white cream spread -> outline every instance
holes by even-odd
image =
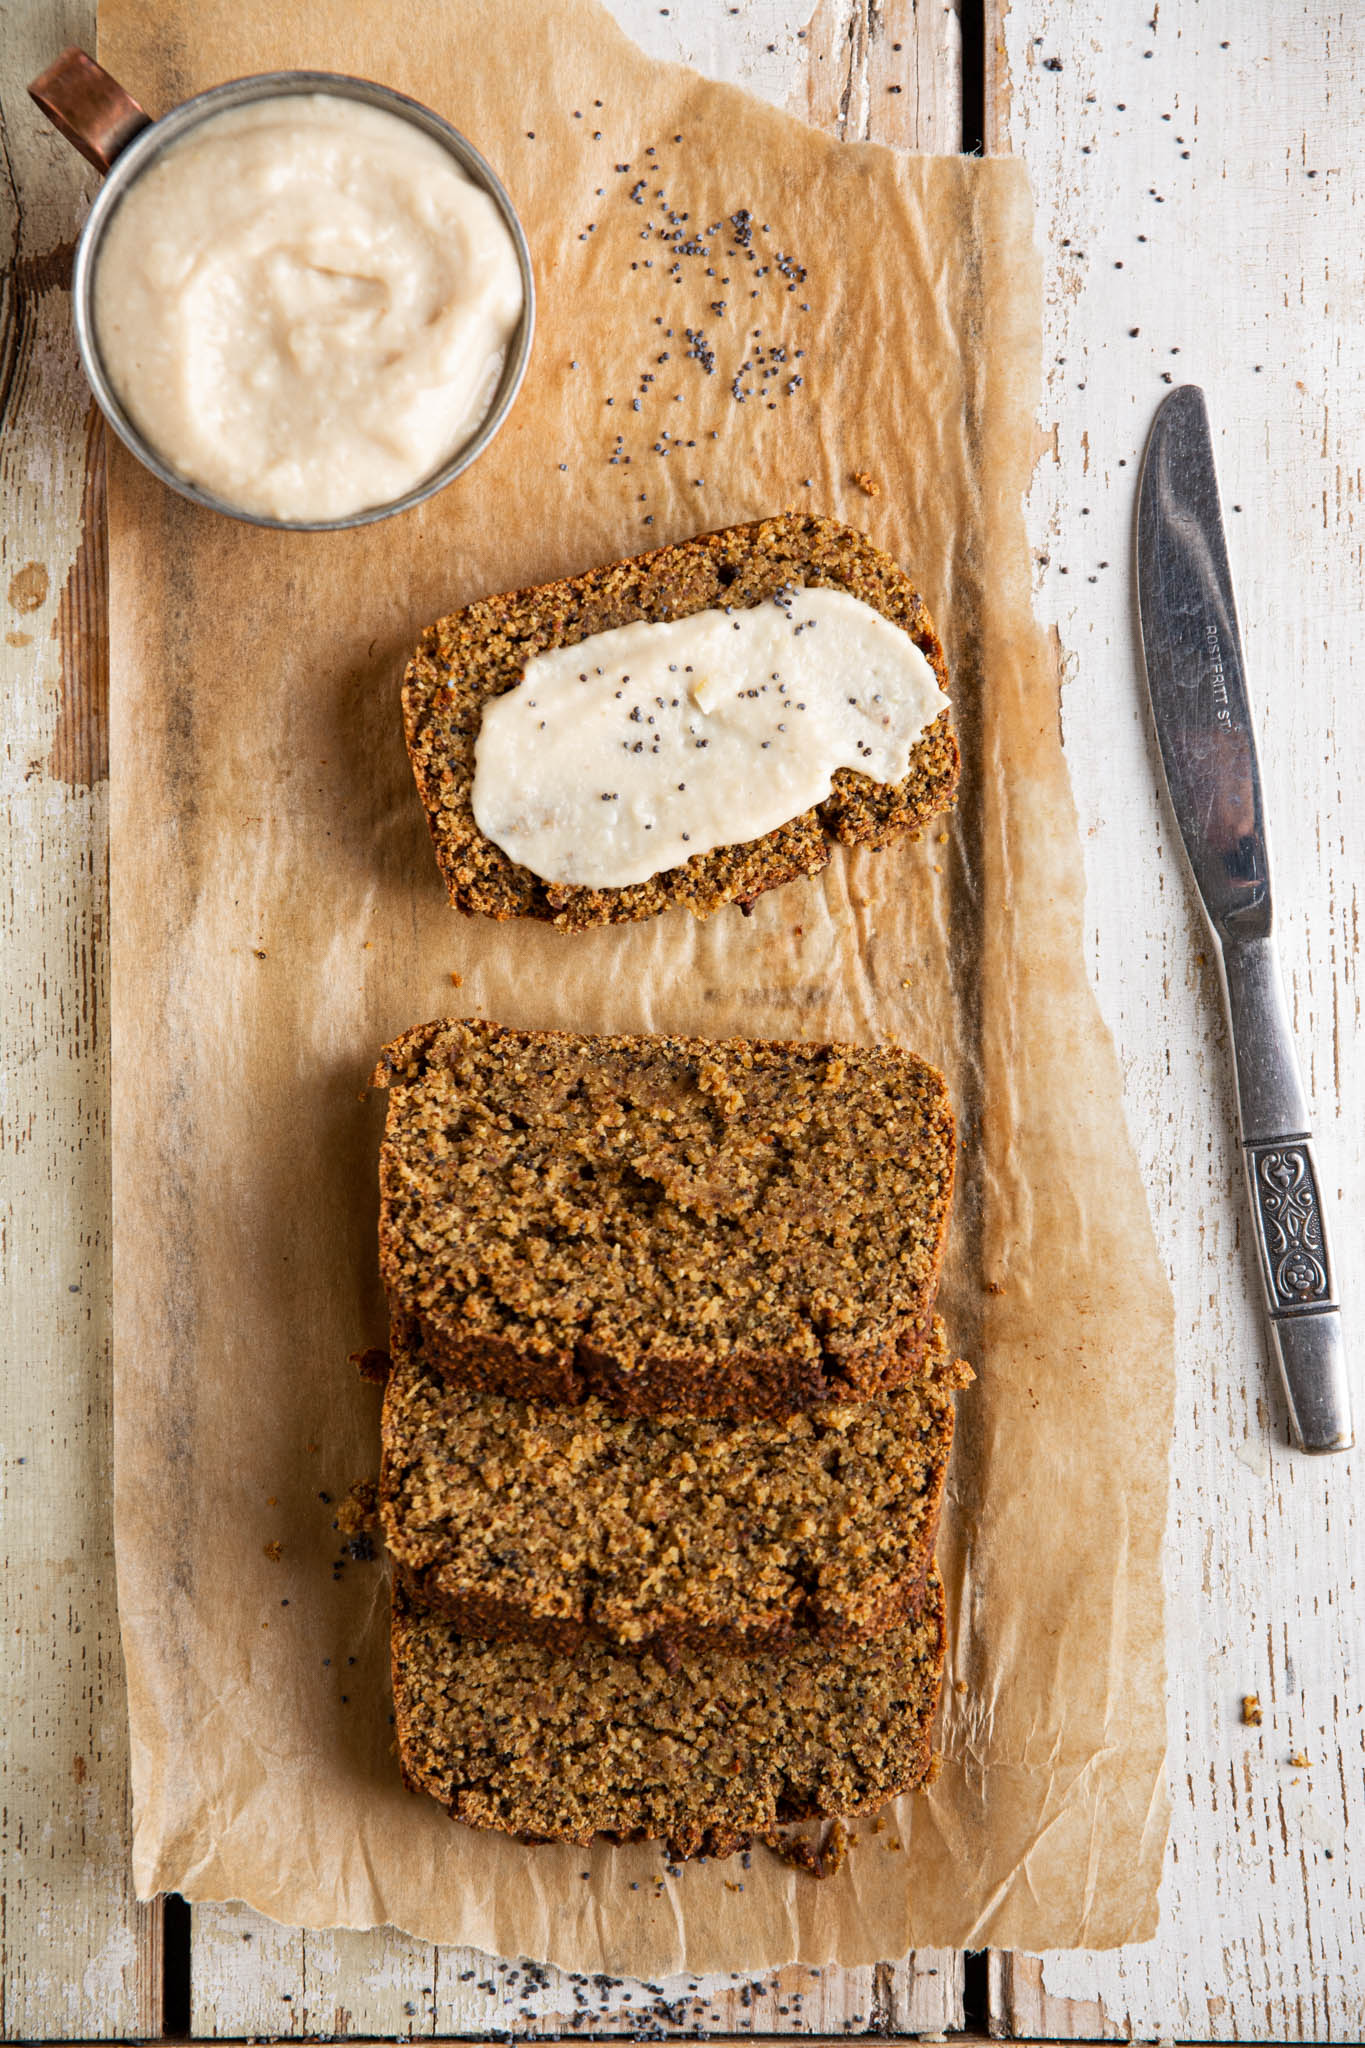
[[[637,883],[719,846],[747,842],[795,818],[829,795],[837,768],[851,767],[884,784],[904,779],[913,742],[948,707],[929,662],[909,636],[867,604],[838,589],[790,587],[757,607],[705,611],[673,622],[636,622],[531,658],[520,682],[485,708],[478,739],[471,809],[480,832],[543,880],[602,889]]]
[[[437,140],[396,114],[334,94],[278,96],[211,116],[160,156],[130,184],[101,243],[95,286],[95,334],[107,375],[135,423],[170,467],[237,508],[284,520],[340,519],[401,496],[424,480],[469,439],[490,407],[524,299],[514,242],[497,208]]]

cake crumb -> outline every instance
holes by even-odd
[[[725,1114],[738,1114],[745,1108],[745,1095],[733,1082],[723,1066],[716,1062],[703,1059],[699,1063],[697,1073],[697,1085],[700,1092],[714,1097]]]
[[[453,987],[459,988],[463,986],[463,978],[461,974],[452,970],[450,973],[450,981]]]
[[[1253,1727],[1262,1726],[1263,1716],[1258,1694],[1250,1693],[1242,1696],[1241,1719],[1243,1725]]]
[[[852,480],[864,494],[870,498],[874,498],[880,495],[880,485],[870,472],[862,470],[852,472]]]
[[[849,1831],[844,1819],[835,1818],[818,1844],[804,1838],[767,1833],[759,1838],[764,1846],[781,1861],[819,1880],[835,1877],[844,1862],[850,1843]]]
[[[371,1479],[354,1482],[339,1507],[335,1525],[343,1536],[354,1536],[377,1525],[377,1483]]]
[[[553,1408],[454,1386],[428,1364],[416,1331],[403,1318],[395,1322],[393,1368],[385,1396],[380,1517],[394,1562],[422,1599],[469,1637],[481,1637],[490,1607],[532,1639],[551,1630],[564,1651],[587,1635],[604,1636],[628,1655],[649,1654],[676,1676],[683,1652],[757,1649],[785,1632],[794,1600],[809,1586],[813,1620],[832,1637],[876,1637],[918,1607],[952,1433],[954,1391],[965,1379],[936,1320],[921,1380],[874,1403],[816,1405],[793,1427],[733,1418],[620,1416],[594,1394],[575,1405]],[[661,1488],[676,1494],[670,1516],[654,1529],[648,1511]],[[615,1531],[633,1523],[639,1539],[623,1557]]]
[[[280,1562],[283,1554],[283,1547],[281,1542],[277,1540],[267,1542],[263,1546],[264,1555],[272,1562],[276,1563]]]
[[[863,1398],[914,1379],[924,1354],[952,1175],[953,1129],[941,1075],[897,1048],[518,1033],[468,1018],[419,1026],[385,1050],[375,1081],[391,1089],[383,1156],[390,1184],[404,1194],[387,1202],[381,1225],[381,1264],[394,1308],[417,1321],[432,1364],[495,1391],[576,1403],[590,1391],[609,1392],[639,1414],[669,1401],[703,1414],[723,1397],[730,1415],[787,1414],[825,1398]],[[570,1379],[559,1354],[542,1359],[532,1331],[538,1303],[560,1286],[556,1249],[523,1298],[505,1302],[462,1246],[495,1241],[514,1227],[575,1242],[569,1293],[554,1311],[572,1354],[595,1291],[596,1322]],[[516,1170],[486,1156],[485,1116],[518,1128]],[[502,1364],[465,1354],[464,1319],[472,1314],[480,1331],[506,1341]],[[815,1352],[802,1303],[814,1292],[837,1343]],[[743,1361],[719,1391],[714,1361],[732,1346]],[[733,1224],[732,1253],[718,1268],[711,1249]],[[663,1219],[641,1185],[670,1192]],[[788,1230],[797,1208],[810,1230]]]
[[[1303,1750],[1296,1750],[1289,1756],[1289,1765],[1293,1768],[1311,1768],[1311,1759]]]

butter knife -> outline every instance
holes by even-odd
[[[1260,780],[1206,404],[1200,388],[1189,384],[1173,390],[1156,413],[1138,489],[1137,572],[1142,641],[1152,710],[1171,805],[1217,951],[1233,1046],[1242,1147],[1270,1332],[1296,1435],[1305,1452],[1341,1451],[1353,1445],[1349,1384],[1330,1248],[1301,1072],[1295,1052],[1274,934],[1270,869]]]

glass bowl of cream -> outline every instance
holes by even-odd
[[[370,80],[300,70],[243,78],[207,91],[153,122],[85,53],[69,52],[29,90],[70,140],[108,174],[82,231],[73,268],[74,323],[83,363],[95,398],[119,438],[165,483],[200,504],[256,524],[317,532],[364,524],[410,509],[472,464],[506,417],[527,368],[534,320],[534,284],[527,240],[503,185],[473,145],[430,109]]]

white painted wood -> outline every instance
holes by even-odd
[[[1156,1941],[1111,1955],[999,1959],[995,2024],[1018,2034],[1357,2041],[1365,2035],[1365,1714],[1360,1457],[1313,1462],[1290,1450],[1256,1312],[1222,1019],[1208,950],[1159,801],[1134,656],[1130,562],[1136,470],[1150,416],[1172,378],[1205,385],[1218,430],[1224,497],[1274,837],[1281,938],[1329,1187],[1339,1195],[1338,1262],[1357,1334],[1365,1231],[1365,1087],[1357,961],[1359,890],[1365,871],[1365,714],[1354,677],[1361,609],[1362,199],[1365,195],[1365,18],[1358,6],[1173,0],[1079,11],[1062,0],[1003,6],[991,11],[993,145],[1023,152],[1034,178],[1047,274],[1047,447],[1032,506],[1040,607],[1067,651],[1062,723],[1087,856],[1089,969],[1121,1053],[1128,1110],[1177,1300],[1180,1390],[1167,1576],[1174,1825]],[[1241,1697],[1260,1694],[1263,1726],[1241,1725]]]
[[[319,1933],[284,1929],[241,1906],[195,1909],[192,2034],[348,2035],[465,2037],[506,2033],[535,2038],[577,2032],[619,2037],[640,2032],[802,2035],[878,2031],[898,2034],[936,2032],[961,2022],[961,1957],[935,1954],[850,1972],[796,1966],[755,1978],[683,1975],[653,1981],[582,1978],[551,1968],[495,1961],[475,1950],[431,1947],[393,1934]]]
[[[22,0],[3,9],[0,49],[0,487],[0,676],[3,680],[4,885],[0,897],[4,998],[0,1006],[0,1319],[6,1380],[0,1439],[0,1729],[0,1872],[0,2030],[6,2039],[130,2036],[160,2027],[160,1909],[135,1905],[128,1870],[128,1758],[112,1559],[108,1353],[110,1292],[104,930],[107,805],[101,770],[100,636],[83,631],[104,603],[97,547],[78,557],[86,479],[88,397],[69,339],[68,259],[92,181],[27,102],[21,87],[67,42],[91,35],[94,7],[85,0]],[[78,643],[91,655],[88,676],[73,667]]]
[[[1288,1451],[1251,1304],[1222,1030],[1201,936],[1156,802],[1132,656],[1126,568],[1136,456],[1164,372],[1205,381],[1220,420],[1228,513],[1277,846],[1283,937],[1325,1158],[1342,1193],[1341,1267],[1359,1270],[1362,1117],[1355,945],[1363,829],[1351,779],[1363,732],[1348,676],[1358,605],[1359,236],[1361,20],[1354,8],[1163,5],[1086,11],[1040,0],[995,25],[997,133],[1031,161],[1048,257],[1050,456],[1034,502],[1042,609],[1058,623],[1070,663],[1063,724],[1087,843],[1091,972],[1123,1057],[1129,1107],[1186,1331],[1170,1564],[1175,1832],[1158,1941],[1117,1955],[1002,1959],[996,1973],[1015,2031],[1247,2039],[1359,2039],[1365,2030],[1362,1906],[1348,1848],[1362,1821],[1359,1544],[1348,1465],[1309,1465]],[[107,1540],[107,1234],[100,1054],[103,796],[59,781],[98,761],[89,718],[58,719],[56,613],[76,553],[85,434],[60,290],[43,275],[0,461],[6,506],[0,589],[32,561],[47,572],[19,583],[0,652],[6,681],[5,1326],[10,1376],[2,1445],[6,1627],[21,1631],[5,1672],[3,2031],[17,2038],[130,2034],[155,2028],[156,1923],[127,1896],[123,1736]],[[509,1974],[455,1953],[412,1957],[394,1937],[293,1935],[230,1908],[196,1913],[196,2030],[303,2031],[286,2009],[298,1999],[319,2030],[470,2031],[498,2026]],[[619,0],[620,17],[640,39],[859,132],[886,134],[872,70],[888,51],[884,11],[828,0],[809,24],[783,0],[747,0],[738,18],[710,0],[680,0],[670,14]],[[31,3],[5,10],[3,76],[8,174],[25,196],[24,258],[70,237],[83,190],[72,158],[40,134],[14,91],[59,42],[90,34],[80,6]],[[860,2004],[853,1984],[810,2023],[838,2033]],[[933,2025],[926,2006],[870,2007],[896,2031]],[[952,145],[954,108],[928,105],[921,139]],[[558,1982],[538,1994],[542,2027],[574,2002]],[[1264,1727],[1243,1730],[1236,1715],[1243,1690],[1261,1693]],[[707,2028],[753,2019],[707,2000]],[[258,1950],[241,1990],[229,1943]],[[918,9],[915,33],[956,29]]]

